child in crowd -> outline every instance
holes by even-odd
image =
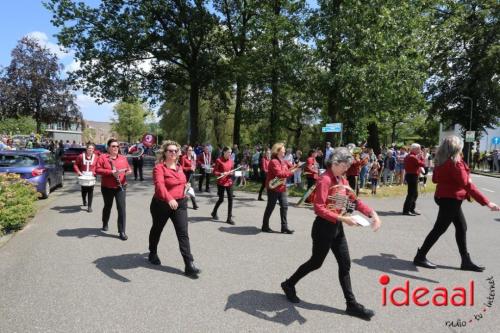
[[[377,185],[378,187],[378,181],[380,173],[380,165],[378,161],[374,161],[371,166],[370,170],[369,171],[369,176],[371,184],[371,193],[372,195],[376,195]]]

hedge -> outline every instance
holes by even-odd
[[[26,223],[29,217],[34,216],[36,209],[35,205],[38,197],[38,195],[34,186],[16,174],[0,174],[0,235],[21,229]]]

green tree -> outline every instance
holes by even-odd
[[[127,103],[129,102],[120,102],[114,107],[113,111],[116,117],[112,121],[112,127],[120,136],[127,137],[127,141],[130,143],[144,134],[147,128],[145,122],[148,112],[140,102]]]
[[[22,116],[18,118],[4,118],[0,123],[0,133],[6,133],[12,135],[19,134],[23,134],[25,135],[33,133],[36,131],[36,124],[35,120],[31,117],[27,116]]]
[[[216,44],[213,39],[217,18],[206,9],[206,0],[114,0],[102,1],[96,9],[83,3],[69,0],[48,0],[44,5],[55,14],[52,23],[62,29],[57,36],[61,45],[75,51],[75,57],[82,65],[72,76],[76,85],[100,101],[122,99],[141,94],[144,99],[149,98],[152,103],[165,100],[168,93],[180,86],[189,88],[189,123],[188,136],[191,141],[198,141],[199,133],[199,102],[201,89],[208,85],[217,69],[219,59],[213,48]]]
[[[12,59],[10,65],[0,72],[0,87],[2,91],[0,95],[0,118],[9,117],[30,116],[35,120],[37,133],[41,132],[42,123],[50,123],[58,121],[69,122],[81,121],[81,114],[75,102],[75,96],[70,91],[66,80],[61,78],[62,65],[58,63],[57,55],[52,54],[47,48],[41,47],[35,39],[28,37],[23,37],[12,52]]]

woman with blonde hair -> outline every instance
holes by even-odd
[[[157,254],[157,249],[161,234],[164,227],[169,218],[172,220],[178,241],[181,254],[185,264],[185,275],[196,279],[200,270],[195,267],[190,248],[190,244],[188,232],[187,199],[185,192],[187,180],[182,168],[178,162],[180,154],[180,145],[174,141],[168,140],[163,143],[157,162],[153,170],[153,179],[155,187],[155,192],[150,207],[153,222],[149,236],[149,261],[154,265],[160,265],[161,262]]]
[[[452,222],[455,227],[455,237],[461,257],[461,270],[481,272],[485,269],[473,263],[470,258],[467,248],[466,239],[466,233],[467,227],[465,217],[462,211],[461,207],[463,200],[473,198],[480,204],[489,208],[493,211],[500,211],[499,207],[487,199],[471,181],[469,168],[463,160],[461,153],[463,146],[462,140],[456,136],[449,136],[443,140],[437,151],[434,161],[435,167],[433,172],[432,181],[437,184],[434,198],[439,207],[437,219],[433,228],[429,233],[414,259],[414,265],[433,269],[437,267],[426,258],[427,253],[447,229]]]
[[[287,214],[288,205],[287,196],[286,179],[291,176],[298,169],[288,169],[288,164],[284,159],[284,157],[286,150],[284,143],[275,143],[271,150],[271,161],[269,162],[268,171],[266,178],[267,196],[267,204],[263,218],[262,231],[270,233],[274,231],[269,227],[269,219],[276,205],[278,200],[280,205],[281,227],[281,233],[291,234],[295,231],[288,229]],[[276,181],[277,184],[272,184]]]

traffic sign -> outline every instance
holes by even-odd
[[[342,123],[328,123],[324,128],[323,126],[322,131],[325,132],[342,132]]]
[[[500,145],[500,137],[493,137],[492,140],[492,144],[495,145]]]
[[[466,142],[474,142],[475,140],[475,131],[466,131],[465,143]]]

